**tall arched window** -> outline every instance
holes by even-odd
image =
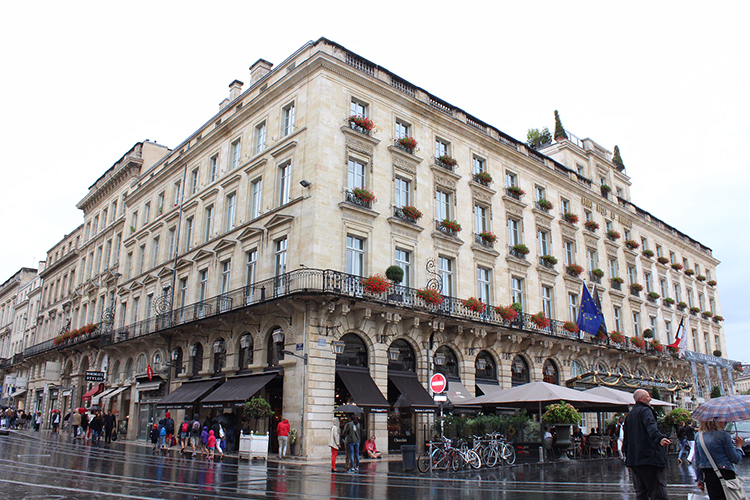
[[[183,353],[182,348],[178,347],[173,351],[172,358],[172,364],[174,368],[174,376],[177,377],[183,370]]]
[[[368,354],[366,346],[363,340],[358,335],[351,333],[347,333],[339,339],[345,344],[343,353],[336,356],[336,363],[341,365],[363,367],[368,367]]]
[[[132,358],[128,358],[125,368],[125,380],[132,379],[133,375],[133,360]]]
[[[192,370],[192,377],[198,377],[203,369],[203,348],[202,343],[198,342],[191,346]]]
[[[392,349],[398,350],[398,359],[394,360],[390,360],[390,352],[389,355],[389,364],[388,366],[389,370],[412,372],[415,372],[415,356],[414,351],[407,341],[401,339],[397,339],[390,346],[389,351]]]
[[[117,360],[114,364],[111,372],[110,381],[113,385],[119,382],[121,365],[119,360]]]
[[[137,359],[136,368],[136,373],[140,375],[146,372],[146,358],[145,354],[141,353],[138,357]]]
[[[481,380],[495,382],[497,382],[497,371],[494,359],[490,353],[486,351],[480,351],[475,361],[475,378]]]
[[[546,359],[543,366],[543,381],[550,384],[559,385],[559,372],[557,367],[555,363],[550,359]]]
[[[225,343],[223,337],[214,342],[213,346],[214,360],[214,370],[213,368],[214,373],[221,373],[225,365],[226,359],[226,348]]]
[[[582,375],[585,373],[585,369],[581,363],[577,361],[573,361],[571,365],[571,378],[578,377],[576,376]]]
[[[435,371],[441,373],[447,377],[460,380],[458,360],[456,354],[450,347],[444,345],[438,348],[434,356]]]
[[[528,364],[522,356],[518,355],[513,358],[511,369],[512,374],[511,379],[511,385],[514,387],[525,384],[530,382],[530,373]]]

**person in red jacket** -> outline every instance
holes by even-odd
[[[282,418],[277,427],[277,435],[279,443],[279,458],[285,458],[287,452],[288,442],[288,438],[290,430],[290,425],[287,419]]]

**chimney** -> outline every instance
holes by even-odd
[[[234,101],[241,94],[242,90],[243,82],[238,80],[234,80],[233,82],[229,84],[230,93],[229,96],[229,102]]]
[[[251,80],[250,85],[254,84],[261,79],[271,71],[273,64],[263,59],[260,59],[250,67],[251,76]]]
[[[224,109],[229,103],[231,101],[227,98],[225,98],[220,102],[219,107],[220,105],[220,110]]]

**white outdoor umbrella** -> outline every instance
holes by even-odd
[[[623,402],[623,403],[631,406],[635,405],[632,393],[605,386],[599,386],[589,389],[583,392],[594,394]],[[677,405],[657,399],[651,399],[651,405],[655,406],[673,407]]]

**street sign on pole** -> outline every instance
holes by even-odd
[[[442,393],[446,389],[447,385],[447,381],[444,375],[440,373],[436,373],[431,376],[430,382],[430,389],[435,393]]]

